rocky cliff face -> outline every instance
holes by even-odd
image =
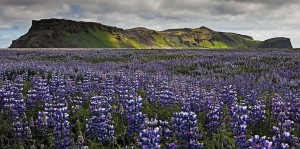
[[[280,48],[291,49],[293,48],[291,42],[289,38],[279,37],[275,38],[273,38],[266,40],[258,45],[258,48]]]
[[[99,23],[89,22],[78,22],[70,20],[60,19],[44,19],[42,20],[38,20],[40,21],[34,20],[32,21],[32,25],[28,32],[23,36],[22,36],[18,39],[13,41],[10,47],[13,48],[47,48],[68,47],[63,43],[64,41],[60,38],[62,37],[64,33],[75,34],[88,33],[91,31],[95,31],[99,30],[111,33],[112,33],[123,30],[116,27],[108,26]]]
[[[178,29],[173,29],[162,31],[156,31],[141,27],[126,30],[93,22],[79,22],[70,20],[58,19],[44,19],[39,21],[33,20],[32,25],[28,32],[18,39],[13,41],[10,48],[245,48],[243,49],[251,48],[255,48],[262,42],[255,40],[249,36],[234,33],[218,32],[210,29],[206,27],[202,27],[193,29],[188,28]],[[265,44],[260,47],[270,47],[275,44]],[[279,44],[282,45],[288,44],[287,41]]]
[[[38,21],[34,20],[32,22],[32,26],[29,31],[49,30],[58,31],[66,31],[72,33],[88,32],[88,30],[94,30],[92,31],[98,30],[107,31],[113,33],[111,32],[115,32],[121,29],[115,28],[117,27],[107,26],[99,23],[89,22],[78,22],[70,20],[60,19],[46,19]]]

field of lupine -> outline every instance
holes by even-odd
[[[85,149],[112,148],[120,148],[133,149],[137,148],[152,149],[169,149],[184,148],[199,149],[206,148],[210,149],[235,148],[264,149],[300,148],[300,51],[292,51],[269,50],[265,51],[242,51],[236,50],[230,51],[208,50],[0,50],[0,148],[62,149],[66,148]]]

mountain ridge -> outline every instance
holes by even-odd
[[[10,48],[243,48],[241,49],[257,48],[263,41],[254,40],[251,36],[238,34],[237,33],[223,32],[215,31],[204,26],[197,28],[189,28],[169,29],[161,31],[154,30],[143,27],[139,27],[128,29],[124,29],[95,22],[86,22],[52,18],[52,19],[33,20],[31,27],[27,33],[16,40],[14,40],[10,46]],[[285,47],[290,48],[291,46],[285,41],[278,47]]]

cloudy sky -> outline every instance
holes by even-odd
[[[61,18],[77,20],[98,22],[127,29],[141,26],[158,30],[162,30],[172,28],[195,28],[205,26],[218,31],[225,31],[251,35],[254,39],[263,40],[273,37],[278,37],[282,36],[291,38],[294,47],[300,47],[300,0],[0,0],[0,47],[4,48],[9,46],[12,40],[16,39],[27,32],[31,25],[31,20],[37,20],[47,18]]]

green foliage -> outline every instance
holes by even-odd
[[[12,122],[13,124],[12,120],[11,120],[7,118],[2,115],[0,115],[0,123],[1,121],[0,126],[0,134],[3,134],[1,135],[5,134],[6,137],[11,137],[12,135],[11,129],[12,127]]]
[[[112,118],[114,122],[115,132],[115,136],[117,140],[118,144],[123,145],[121,146],[125,146],[126,142],[126,136],[127,126],[125,118],[124,120],[124,115],[116,114],[118,113],[113,113]]]
[[[278,63],[279,61],[284,63],[288,61],[290,59],[288,58],[282,58],[276,57],[272,57],[268,56],[270,57],[264,57],[259,61],[265,63],[265,64],[269,64],[270,65]]]
[[[245,100],[245,99],[240,92],[237,92],[237,102],[240,103]]]
[[[70,44],[69,46],[81,47],[90,48],[114,48],[118,47],[118,44],[112,41],[112,37],[111,33],[99,30],[95,31],[90,30],[88,33],[83,32],[78,34],[72,34],[67,32],[63,32],[63,37],[62,35],[61,40],[64,42],[62,43]],[[67,46],[69,45],[64,45]]]
[[[214,41],[213,43],[213,47],[210,48],[221,48],[219,49],[225,48],[229,48],[228,45],[227,45],[224,43],[218,41]]]
[[[99,58],[85,59],[85,61],[92,63],[96,63],[111,62],[124,62],[128,61],[128,59],[115,57],[97,57]]]
[[[174,113],[174,112],[178,112],[180,111],[180,107],[181,106],[177,105],[173,107],[169,107],[169,108],[157,106],[155,104],[147,102],[148,101],[144,101],[143,104],[142,111],[141,109],[142,113],[147,114],[149,118],[156,118],[162,120],[170,120],[172,117]]]
[[[138,95],[141,96],[142,99],[146,99],[146,94],[144,90],[138,90]]]
[[[80,124],[80,130],[83,132],[87,131],[86,130],[86,119],[88,119],[92,117],[92,114],[89,109],[81,108],[77,111],[79,112],[75,112],[78,114],[76,119],[74,120],[79,120]],[[71,120],[71,115],[70,118]]]
[[[184,56],[185,55],[177,54],[167,54],[169,55],[165,54],[161,55],[157,54],[147,54],[149,55],[145,55],[144,58],[145,61],[149,61],[160,60],[172,60],[179,59],[188,58]]]
[[[155,34],[151,35],[155,38],[156,42],[158,45],[156,46],[161,47],[169,47],[169,46],[163,38],[164,37],[162,37],[157,34]]]
[[[48,55],[46,56],[38,57],[37,60],[45,61],[60,62],[65,62],[66,61],[65,56],[61,55]]]
[[[238,73],[259,73],[263,72],[268,71],[268,69],[262,68],[251,66],[242,66],[240,67],[239,68]]]
[[[27,96],[28,92],[32,87],[31,82],[27,81],[24,81],[23,94],[25,96]]]
[[[208,137],[204,138],[204,143],[206,148],[213,149],[230,148],[234,148],[235,144],[234,139],[230,136],[232,136],[232,132],[229,131],[225,129],[220,129],[218,133],[212,134],[214,135],[210,138]]]
[[[95,139],[93,140],[89,143],[89,149],[99,149],[104,147],[100,145],[99,141],[98,141]]]
[[[142,45],[142,44],[137,41],[137,39],[128,37],[124,37],[125,44],[129,45],[130,47],[138,49],[145,48],[146,48],[146,47]]]
[[[203,67],[209,70],[214,70],[225,67],[225,65],[224,64],[212,63],[199,63],[199,66]]]
[[[180,37],[178,36],[171,36],[173,37],[169,37],[169,39],[166,39],[167,42],[171,47],[176,48],[189,48],[189,46],[185,44],[182,43]]]
[[[37,118],[38,114],[38,112],[44,110],[41,105],[37,103],[34,108],[26,110],[27,119],[29,120],[31,117],[35,119]]]
[[[201,47],[206,48],[212,47],[212,43],[209,43],[211,42],[204,40],[206,41],[201,41],[200,44]]]
[[[204,48],[212,48],[216,49],[229,48],[227,44],[226,46],[226,43],[221,42],[217,41],[210,42],[206,40],[200,42],[200,46]]]
[[[174,72],[177,73],[178,73],[186,75],[191,75],[196,69],[196,67],[194,66],[177,66],[174,68]]]

